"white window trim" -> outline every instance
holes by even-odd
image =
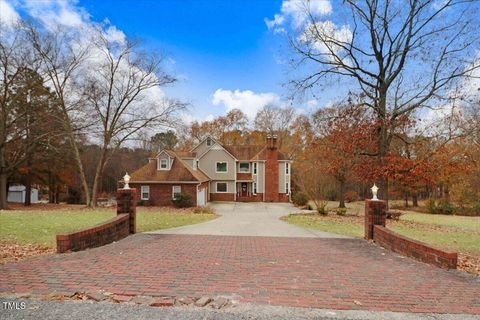
[[[258,163],[256,162],[254,162],[252,168],[252,173],[253,175],[257,175],[258,171]]]
[[[172,186],[172,199],[175,199],[175,193],[181,193],[182,191],[181,192],[181,186]],[[179,192],[175,192],[175,188],[177,187],[180,188],[180,191]]]
[[[289,195],[290,193],[289,187],[290,188],[289,182],[286,182],[285,184],[286,194]]]
[[[158,159],[160,160],[159,163],[159,170],[169,170],[169,159]],[[164,168],[162,168],[162,161],[165,161],[166,163],[166,167]]]
[[[252,172],[250,170],[251,166],[249,162],[239,162],[239,173],[248,173]],[[248,171],[242,171],[240,165],[241,164],[248,164]]]
[[[206,144],[208,147],[212,146],[213,143],[211,142],[213,142],[211,138],[209,137],[208,136],[206,140]]]
[[[228,193],[228,183],[226,182],[216,182],[215,185],[215,192],[218,193]],[[220,183],[224,183],[226,186],[226,191],[218,191],[218,184]]]
[[[218,173],[228,173],[228,162],[226,161],[217,161],[215,165],[215,172]],[[220,163],[225,163],[226,165],[226,171],[217,171],[217,167],[218,169],[217,165]]]
[[[290,166],[288,162],[286,162],[285,165],[285,175],[289,175],[290,173]]]
[[[150,192],[150,186],[146,185],[148,186],[141,186],[141,200],[149,200]],[[144,192],[145,193],[148,193],[148,197],[143,197]],[[143,191],[146,189],[148,191]]]
[[[257,184],[258,183],[254,182],[252,184],[252,191],[253,195],[256,195],[258,190],[257,189]]]

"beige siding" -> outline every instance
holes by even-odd
[[[290,174],[286,175],[285,172],[286,162],[279,162],[279,193],[286,193],[286,185],[287,181],[289,184],[290,190],[291,188],[291,183]],[[291,171],[291,163],[290,165],[290,173]]]
[[[200,169],[204,172],[213,180],[236,180],[236,173],[235,160],[223,149],[219,150],[215,150],[211,149],[201,158],[199,160],[199,165]],[[227,162],[227,173],[216,173],[216,162],[220,162],[218,161],[223,161]]]
[[[255,174],[253,177],[257,184],[257,192],[259,193],[263,193],[265,192],[264,187],[264,181],[265,163],[263,162],[258,162],[257,165],[257,173],[256,177]]]
[[[205,140],[197,146],[191,151],[196,152],[198,158],[199,155],[200,156],[208,150],[211,146],[207,146],[207,142],[205,138]],[[213,140],[212,141],[212,145],[215,144]]]
[[[210,183],[209,192],[212,193],[216,193],[216,182],[226,182],[227,184],[227,192],[225,193],[235,193],[235,182],[230,180],[211,180]]]

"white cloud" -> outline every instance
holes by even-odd
[[[19,20],[20,19],[19,15],[15,10],[12,5],[5,0],[0,0],[0,22],[5,25],[10,27],[11,26],[15,25]]]
[[[82,8],[76,6],[76,1],[60,0],[54,0],[52,1],[29,1],[25,2],[25,8],[30,16],[38,20],[48,29],[53,30],[58,26],[77,28],[90,23],[90,16],[88,12]]]
[[[270,92],[264,93],[258,93],[248,90],[242,91],[238,89],[234,91],[229,90],[217,89],[212,97],[212,103],[215,105],[221,105],[225,106],[227,112],[233,109],[239,109],[252,119],[254,118],[257,111],[266,105],[270,104],[279,105],[281,104],[280,96],[275,93]]]
[[[183,123],[189,125],[195,121],[199,122],[200,123],[206,121],[211,121],[215,119],[215,117],[213,114],[209,114],[204,118],[194,116],[191,112],[181,112],[179,116],[180,116],[180,119],[182,119]]]
[[[332,12],[332,6],[330,0],[312,0],[308,1],[304,0],[284,0],[281,6],[280,13],[274,15],[274,19],[270,20],[267,18],[264,20],[269,30],[273,29],[275,33],[284,32],[286,29],[279,27],[284,24],[288,18],[294,28],[299,28],[304,26],[308,20],[307,12],[309,12],[316,17],[328,15]]]
[[[114,26],[109,26],[105,31],[105,35],[107,40],[111,42],[117,43],[123,45],[126,43],[126,36],[123,31],[122,31],[118,29]]]
[[[336,53],[343,49],[339,46],[332,44],[330,48],[327,48],[324,43],[330,41],[319,41],[319,37],[327,40],[332,38],[336,40],[337,42],[350,43],[352,39],[352,33],[348,25],[344,25],[338,28],[331,20],[325,20],[327,21],[322,21],[315,24],[311,24],[307,25],[303,33],[300,35],[299,40],[306,43],[318,52],[323,53],[329,54],[331,49]]]

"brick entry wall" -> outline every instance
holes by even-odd
[[[57,253],[63,253],[69,251],[77,251],[84,250],[88,248],[98,247],[112,242],[120,240],[136,232],[136,189],[117,189],[117,216],[103,223],[71,233],[56,235],[57,249]]]
[[[374,225],[374,241],[384,248],[388,249],[401,254],[418,260],[427,263],[440,267],[450,269],[456,269],[458,257],[457,253],[448,252],[428,246],[428,245],[419,241],[416,241],[400,235],[382,226]]]
[[[457,253],[447,252],[430,246],[426,244],[400,235],[386,228],[386,202],[378,200],[366,200],[365,207],[365,239],[374,241],[379,245],[385,248],[420,261],[444,268],[455,269],[457,265],[457,261],[458,257]]]

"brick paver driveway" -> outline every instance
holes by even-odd
[[[480,282],[473,277],[452,271],[447,271],[399,256],[359,239],[341,239],[231,236],[138,234],[113,244],[82,252],[40,257],[0,267],[0,291],[44,293],[55,291],[89,291],[101,289],[120,294],[135,295],[189,296],[196,295],[237,295],[240,301],[289,306],[342,309],[361,309],[412,312],[463,313],[480,314]]]

